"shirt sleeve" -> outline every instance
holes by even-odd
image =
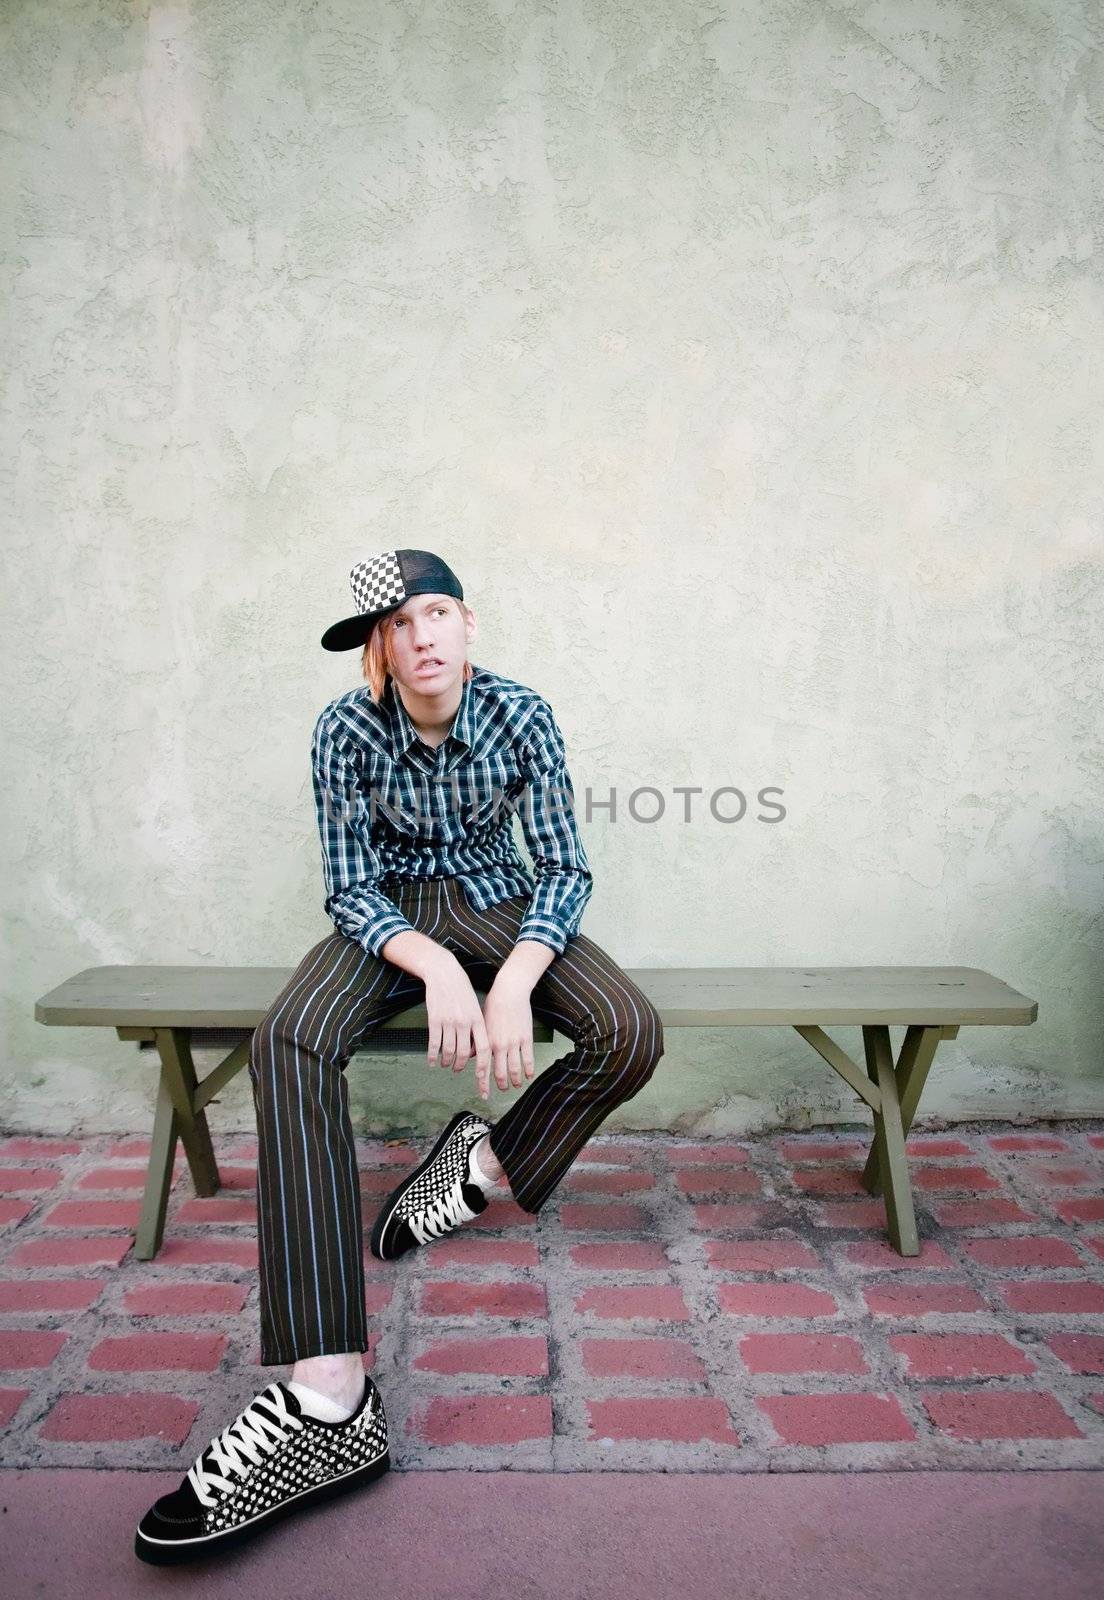
[[[523,771],[527,784],[519,806],[525,840],[534,863],[535,886],[516,938],[540,941],[561,954],[570,938],[578,934],[582,916],[593,889],[593,876],[576,826],[573,784],[566,764],[564,740],[550,707],[542,702],[525,742]]]
[[[413,926],[397,907],[376,885],[380,874],[380,861],[371,839],[369,806],[359,782],[358,760],[354,749],[335,731],[324,712],[315,725],[312,750],[313,785],[322,852],[322,864],[326,895],[324,907],[338,931],[381,958],[383,947],[392,936]]]

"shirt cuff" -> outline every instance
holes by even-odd
[[[413,925],[402,914],[382,893],[349,892],[347,901],[339,894],[328,901],[328,912],[338,931],[373,955],[383,959],[382,948],[397,933],[413,929]]]
[[[544,944],[560,955],[566,949],[567,937],[560,928],[551,926],[547,919],[527,924],[524,920],[519,928],[515,941],[530,940]]]
[[[372,954],[384,960],[383,948],[389,940],[398,933],[405,931],[415,931],[412,924],[400,915],[386,917],[374,922],[365,930],[357,936],[357,941]]]

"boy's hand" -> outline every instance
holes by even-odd
[[[452,953],[441,949],[425,976],[429,1063],[462,1070],[473,1053],[476,1058],[476,1083],[481,1098],[488,1099],[490,1071],[493,1064],[496,1086],[505,1092],[509,1084],[520,1089],[523,1075],[528,1081],[534,1077],[532,1012],[530,998],[535,977],[547,966],[552,954],[546,945],[522,942],[514,950],[523,953],[504,963],[487,994],[483,1010],[466,971]]]
[[[483,1014],[497,1088],[505,1092],[509,1082],[515,1088],[521,1088],[523,1071],[526,1080],[534,1077],[533,1046],[533,1026],[529,983],[512,975],[502,968],[486,995]],[[480,1095],[485,1099],[489,1097],[489,1074],[487,1064],[480,1056],[477,1060],[476,1075]]]
[[[425,976],[425,1000],[428,1022],[428,1061],[431,1066],[436,1063],[460,1072],[474,1052],[477,1060],[477,1079],[485,1086],[488,1079],[491,1055],[487,1031],[477,995],[466,972],[453,954],[442,950],[440,957]]]

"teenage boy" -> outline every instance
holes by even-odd
[[[647,1083],[663,1053],[663,1027],[655,1007],[603,949],[578,931],[594,883],[576,825],[562,736],[548,702],[539,693],[467,660],[477,621],[451,568],[431,551],[386,551],[357,564],[349,575],[357,612],[325,630],[324,649],[362,649],[363,685],[330,701],[316,721],[313,740],[313,781],[331,934],[309,950],[253,1034],[249,1064],[258,1126],[259,1287],[262,1365],[293,1364],[289,1380],[274,1379],[198,1457],[178,1489],[154,1502],[135,1532],[135,1553],[149,1563],[176,1563],[230,1548],[305,1505],[372,1482],[391,1466],[383,1400],[362,1359],[367,1347],[361,1206],[345,1067],[372,1027],[424,1000],[428,1018],[428,1062],[460,1072],[473,1057],[478,1095],[527,1087],[497,1121],[475,1110],[456,1112],[422,1161],[383,1202],[369,1238],[373,1255],[391,1260],[460,1226],[482,1212],[496,1183],[536,1214],[605,1117]],[[573,1048],[535,1077],[532,1032],[534,1013],[573,1040]],[[516,809],[534,862],[535,878],[519,858],[510,828]]]

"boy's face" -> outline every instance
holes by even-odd
[[[389,640],[394,674],[403,684],[417,692],[432,694],[451,688],[463,670],[468,644],[475,634],[474,620],[469,618],[462,602],[449,595],[421,594],[410,599],[382,622]]]

